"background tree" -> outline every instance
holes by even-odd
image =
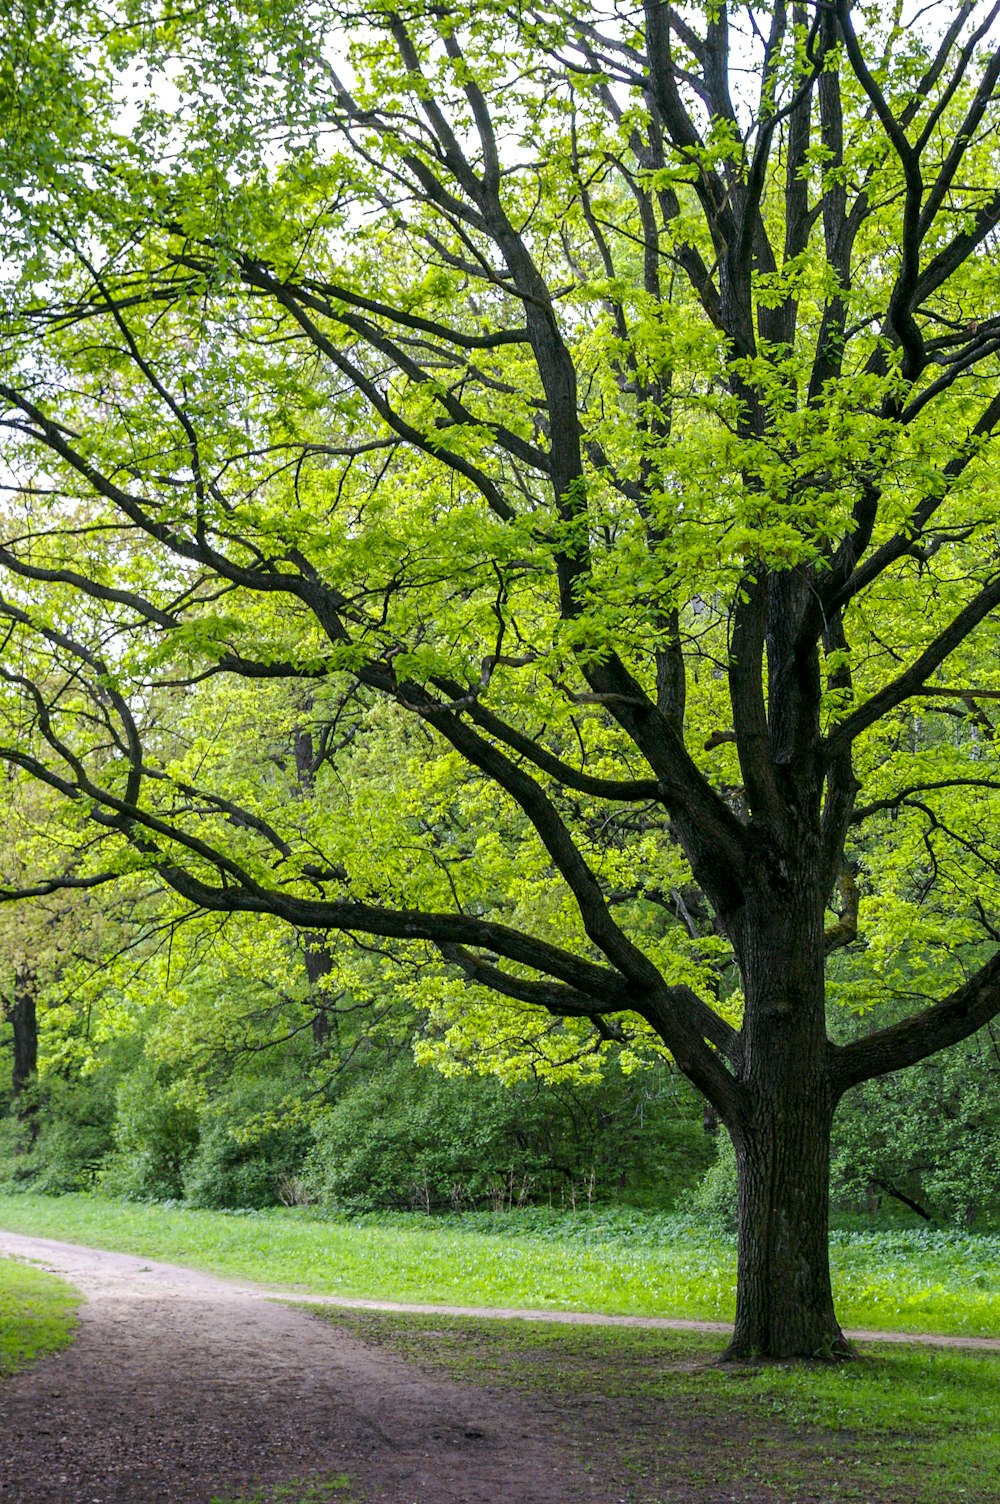
[[[652,0],[642,16],[572,7],[518,17],[489,6],[370,8],[363,25],[335,5],[157,18],[114,34],[115,59],[177,91],[178,109],[150,103],[88,158],[88,197],[69,204],[53,175],[19,209],[44,239],[45,273],[25,263],[6,318],[5,425],[25,519],[5,540],[4,757],[105,833],[89,873],[143,867],[202,910],[274,914],[303,930],[376,937],[391,965],[423,946],[419,993],[468,1050],[491,1045],[481,1000],[496,994],[507,1034],[558,1062],[590,1049],[667,1050],[728,1126],[740,1169],[740,1274],[733,1356],[842,1353],[827,1262],[828,1159],[832,1116],[842,1094],[964,1039],[1000,1011],[1000,958],[994,954],[996,777],[983,708],[996,694],[998,571],[991,455],[999,409],[997,9],[964,3],[921,14],[833,3],[675,7]],[[164,743],[157,696],[217,675],[256,683],[264,722],[274,681],[290,681],[332,753],[298,800],[249,734],[238,788],[211,745]],[[926,959],[912,1015],[841,1044],[827,1033],[827,980],[857,988],[866,918]],[[884,821],[901,821],[924,853],[907,892],[871,893]],[[960,926],[946,956],[925,932],[900,940],[900,913],[957,902]],[[960,738],[919,737],[916,712],[962,716]]]

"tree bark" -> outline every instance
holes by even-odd
[[[332,969],[332,960],[326,937],[316,933],[308,933],[302,936],[302,952],[305,969],[311,990],[311,998],[315,1009],[311,1027],[314,1044],[318,1050],[327,1051],[336,1040],[335,1017],[328,1006],[329,998],[323,1000],[320,984]]]
[[[20,966],[15,969],[13,995],[6,1012],[13,1029],[13,1060],[11,1080],[12,1097],[16,1100],[37,1073],[38,1039],[35,974],[30,967]]]
[[[851,1352],[834,1313],[828,1254],[830,1136],[837,1094],[826,1032],[823,931],[824,891],[814,843],[803,840],[793,862],[770,863],[769,881],[750,897],[737,940],[745,991],[744,1054],[739,1113],[730,1126],[737,1158],[739,1219],[738,1278],[736,1326],[726,1359],[844,1357]]]
[[[830,1110],[820,1094],[790,1093],[761,1109],[752,1128],[740,1135],[736,1146],[739,1186],[738,1286],[735,1331],[724,1359],[737,1362],[753,1358],[849,1357],[851,1351],[835,1316],[828,1255]]]

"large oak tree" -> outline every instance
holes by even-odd
[[[113,88],[85,115],[86,146],[74,155],[69,127],[30,165],[23,71],[8,69],[5,108],[21,122],[7,279],[2,397],[12,501],[3,536],[3,758],[65,796],[68,821],[98,833],[72,872],[39,873],[35,892],[143,865],[204,910],[271,913],[312,935],[342,930],[402,961],[416,947],[438,958],[429,990],[459,1029],[493,995],[499,1016],[558,1020],[537,1048],[664,1047],[724,1120],[736,1146],[740,1180],[739,1290],[733,1356],[842,1353],[827,1251],[829,1127],[842,1094],[963,1039],[1000,1011],[1000,955],[995,952],[997,774],[991,721],[1000,579],[993,459],[1000,404],[998,5],[940,4],[920,13],[840,1],[519,9],[480,3],[218,7],[207,0],[183,18],[140,3],[92,37],[143,97],[117,114]],[[827,972],[849,964],[864,986],[865,946],[888,904],[912,926],[954,910],[953,942],[908,951],[912,1013],[840,1044],[828,1032]],[[226,756],[215,734],[193,732],[206,684],[225,682],[234,708]],[[874,892],[887,830],[912,865]],[[65,53],[39,46],[35,66],[55,67]]]

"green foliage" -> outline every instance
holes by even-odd
[[[506,1087],[491,1076],[443,1076],[404,1058],[354,1084],[319,1121],[306,1175],[323,1201],[348,1209],[508,1207],[540,1200],[561,1205],[616,1200],[665,1205],[697,1175],[707,1156],[701,1125],[693,1120],[693,1095],[663,1068],[627,1076],[611,1066],[604,1082],[561,1087],[521,1081]]]
[[[67,1345],[71,1340],[76,1326],[75,1310],[80,1298],[64,1281],[48,1273],[4,1258],[0,1260],[0,1375],[7,1375],[20,1370],[36,1360]]]
[[[316,1125],[316,1144],[306,1168],[307,1178],[322,1199],[344,1208],[363,1209],[473,1205],[492,1195],[507,1196],[508,1176],[518,1199],[530,1189],[531,1177],[539,1167],[536,1156],[517,1145],[510,1104],[498,1083],[436,1078],[429,1071],[417,1073],[408,1061],[403,1061],[354,1085]]]
[[[55,1075],[36,1082],[24,1092],[7,1119],[0,1123],[0,1174],[8,1190],[20,1186],[45,1194],[60,1194],[89,1188],[94,1182],[100,1166],[113,1147],[114,1084],[107,1074],[97,1074],[69,1082]]]
[[[148,1064],[140,1064],[132,1073],[122,1078],[117,1087],[113,1134],[114,1150],[103,1164],[99,1177],[100,1185],[110,1193],[137,1200],[162,1200],[179,1198],[183,1193],[184,1172],[197,1144],[197,1115],[191,1107],[179,1101],[174,1087]]]
[[[183,1194],[188,1205],[204,1208],[257,1208],[275,1205],[291,1196],[300,1175],[311,1138],[306,1121],[280,1112],[283,1081],[268,1074],[240,1082],[222,1097],[215,1098],[199,1117],[199,1141],[183,1171]]]
[[[832,1179],[833,1198],[843,1206],[869,1205],[880,1200],[903,1208],[910,1200],[936,1221],[983,1222],[995,1226],[1000,1213],[1000,1072],[994,1035],[986,1030],[946,1054],[934,1056],[897,1076],[865,1084],[849,1096],[841,1106],[835,1128]]]
[[[737,1225],[737,1168],[735,1152],[728,1134],[720,1130],[716,1140],[716,1156],[697,1185],[684,1200],[684,1208],[709,1225],[733,1233]]]
[[[95,974],[73,1002],[61,986],[59,1004],[41,1009],[41,1079],[22,1101],[30,1132],[11,1124],[0,1154],[9,1182],[49,1193],[80,1189],[98,1179],[106,1191],[141,1199],[184,1199],[196,1206],[224,1209],[260,1207],[312,1195],[354,1209],[509,1205],[541,1199],[565,1206],[606,1200],[665,1207],[702,1171],[710,1151],[692,1088],[659,1057],[643,1063],[635,1051],[589,1057],[583,1076],[571,1063],[553,1079],[518,1076],[503,1084],[495,1075],[459,1070],[450,1047],[432,1049],[427,1031],[417,1037],[424,1054],[448,1067],[450,1075],[414,1062],[408,1040],[415,1016],[391,989],[393,977],[366,958],[323,957],[329,971],[310,983],[303,962],[308,953],[272,924],[239,918],[220,928],[189,924],[173,936],[168,950],[141,942],[149,907],[132,921],[140,941]],[[314,1026],[325,1008],[325,1033]]]

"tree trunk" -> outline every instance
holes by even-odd
[[[333,963],[326,938],[320,934],[310,933],[302,937],[303,957],[306,973],[312,992],[312,999],[315,1009],[311,1025],[313,1041],[317,1049],[326,1052],[336,1043],[336,1014],[332,1011],[330,995],[324,996],[319,984],[330,973]]]
[[[736,1326],[726,1359],[815,1357],[834,1359],[851,1353],[835,1316],[830,1278],[828,1240],[830,1126],[832,1114],[820,1093],[793,1100],[790,1092],[784,1101],[767,1103],[748,1131],[738,1137],[736,1149],[739,1186],[738,1278]]]
[[[730,1129],[736,1150],[739,1190],[738,1282],[736,1324],[727,1359],[841,1357],[851,1352],[835,1317],[829,1270],[829,1164],[831,1131],[836,1095],[832,1083],[825,1015],[824,893],[818,865],[805,838],[793,863],[772,865],[766,882],[749,900],[738,945],[745,996],[741,1105]]]
[[[36,1002],[36,985],[34,972],[30,967],[20,966],[15,970],[13,996],[6,1013],[13,1029],[13,1061],[11,1081],[12,1095],[15,1101],[37,1073],[38,1036]]]

